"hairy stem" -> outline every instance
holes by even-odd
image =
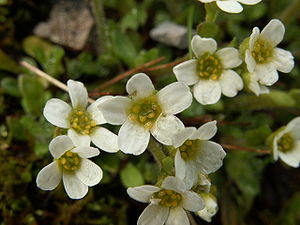
[[[160,144],[152,137],[151,136],[148,146],[147,150],[148,149],[150,151],[158,165],[159,165],[160,169],[162,166],[162,162],[164,158],[165,160],[166,156],[162,149]]]

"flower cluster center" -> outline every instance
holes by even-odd
[[[182,158],[185,160],[190,160],[195,158],[197,150],[197,141],[195,140],[188,140],[184,142],[179,148],[180,153]]]
[[[255,59],[256,63],[261,64],[268,62],[271,57],[273,53],[273,49],[271,45],[267,42],[261,39],[258,39],[254,44],[254,45],[251,55],[252,53],[253,58]]]
[[[68,151],[62,155],[58,160],[58,164],[65,170],[70,172],[73,171],[77,170],[81,167],[80,166],[81,159],[77,153],[74,153],[70,151]]]
[[[151,95],[151,96],[135,101],[130,109],[129,116],[131,120],[136,122],[142,126],[147,129],[150,129],[154,124],[162,112],[162,110],[158,102],[156,95]]]
[[[197,66],[197,73],[199,77],[203,79],[207,79],[218,80],[221,75],[223,71],[223,65],[219,57],[215,54],[205,53],[202,57],[198,59]]]
[[[71,127],[78,133],[83,135],[90,134],[93,127],[94,128],[96,125],[96,123],[92,118],[90,114],[90,113],[85,110],[79,109],[73,109],[73,110],[70,115],[70,119],[69,119]]]
[[[160,199],[159,205],[166,207],[176,207],[181,203],[182,199],[182,195],[172,190],[169,190],[163,189],[158,192],[154,193],[153,197],[156,199]]]
[[[283,135],[278,141],[278,147],[279,151],[283,152],[287,152],[291,150],[292,148],[293,150],[294,144],[294,140],[290,133],[287,133]]]

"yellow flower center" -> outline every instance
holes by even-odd
[[[78,133],[80,134],[87,135],[91,133],[92,127],[93,129],[96,125],[96,123],[92,118],[90,114],[90,113],[85,110],[79,109],[73,109],[73,110],[70,114],[69,119],[71,127]]]
[[[198,76],[202,79],[207,79],[218,80],[221,75],[223,71],[223,65],[219,57],[215,54],[205,53],[202,57],[198,59],[197,66],[197,72]]]
[[[180,153],[182,158],[187,161],[187,160],[191,160],[195,158],[197,151],[198,144],[196,140],[186,140],[179,148]]]
[[[153,198],[158,199],[160,199],[159,205],[166,207],[176,207],[181,203],[182,199],[182,195],[172,190],[161,189],[160,191],[153,194]]]
[[[154,124],[162,112],[162,110],[158,102],[156,95],[151,95],[151,96],[135,101],[130,109],[129,114],[129,118],[133,121],[137,122],[140,125],[147,129],[150,129]]]
[[[294,140],[290,133],[287,133],[283,135],[278,141],[278,143],[277,141],[279,151],[283,152],[287,152],[293,149],[294,145]]]
[[[81,159],[77,153],[74,153],[70,151],[66,151],[58,160],[58,163],[60,167],[69,172],[77,170],[80,168]]]
[[[273,52],[273,48],[270,43],[266,42],[265,40],[259,39],[254,43],[254,45],[253,49],[251,53],[256,62],[256,63],[261,64],[268,62],[272,56]]]

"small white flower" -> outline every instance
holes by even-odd
[[[207,222],[211,222],[212,218],[217,212],[218,210],[218,205],[215,196],[209,193],[202,193],[201,196],[205,202],[205,208],[195,213],[197,215]]]
[[[130,188],[127,189],[127,192],[131,198],[144,203],[151,203],[145,209],[139,218],[137,224],[140,225],[189,225],[190,223],[185,210],[189,211],[196,212],[204,208],[204,203],[201,197],[196,193],[188,190],[191,189],[186,186],[184,182],[176,177],[169,176],[165,178],[160,187],[150,185],[146,185]]]
[[[178,81],[181,81],[188,85],[194,85],[193,90],[194,96],[199,103],[204,104],[215,104],[220,98],[222,93],[228,97],[233,97],[237,95],[237,92],[243,88],[243,82],[240,76],[236,72],[230,69],[239,66],[242,62],[239,56],[239,53],[237,49],[229,47],[221,49],[217,51],[217,44],[215,40],[211,38],[203,38],[197,35],[192,38],[191,45],[192,49],[197,59],[192,59],[182,63],[174,67],[173,71]]]
[[[240,3],[248,5],[253,5],[258,3],[262,1],[263,0],[197,0],[204,3],[207,3],[216,2],[217,6],[222,10],[229,13],[240,13],[243,9],[243,8]]]
[[[216,121],[212,121],[205,124],[201,126],[198,130],[194,127],[189,127],[182,130],[177,133],[173,138],[173,143],[172,145],[176,148],[175,163],[176,176],[181,179],[185,181],[187,184],[192,186],[196,184],[198,177],[198,173],[209,174],[216,171],[222,166],[222,162],[226,154],[221,145],[211,141],[208,141],[217,133]]]
[[[285,31],[284,25],[277,19],[272,19],[262,31],[261,34],[258,27],[255,27],[253,30],[249,40],[249,45],[245,52],[245,61],[247,65],[247,68],[253,78],[252,77],[253,84],[251,90],[256,94],[260,94],[260,88],[263,86],[270,86],[274,84],[278,79],[278,74],[277,70],[281,72],[288,73],[292,70],[294,66],[294,62],[292,54],[288,51],[275,47],[282,41]]]
[[[103,127],[97,126],[106,123],[100,110],[98,109],[104,101],[113,97],[111,96],[105,96],[98,99],[88,107],[88,94],[86,89],[82,83],[68,79],[67,83],[72,104],[72,107],[60,99],[54,98],[50,99],[46,104],[43,113],[46,119],[55,126],[68,129],[68,136],[72,137],[75,143],[84,141],[90,143],[90,140],[99,148],[107,152],[118,152],[117,137],[115,134]]]
[[[171,136],[184,127],[183,123],[176,117],[173,115],[181,112],[190,106],[192,101],[192,96],[188,87],[183,82],[175,82],[165,87],[157,92],[154,87],[150,79],[146,74],[141,73],[135,75],[127,81],[126,89],[130,97],[119,96],[109,99],[102,104],[100,109],[106,121],[111,124],[116,125],[122,125],[118,134],[118,142],[120,150],[125,153],[138,155],[144,152],[148,145],[150,137],[150,133],[160,142],[166,145],[171,145]]]
[[[279,158],[288,165],[295,168],[299,167],[300,159],[300,117],[297,117],[292,120],[284,127],[279,130],[275,135],[273,139],[272,145],[273,149],[273,154],[275,161]]]
[[[243,75],[245,86],[256,95],[258,96],[262,94],[267,94],[271,91],[267,87],[259,83],[259,79],[256,73],[254,72],[252,73],[248,72]]]
[[[64,187],[69,197],[73,199],[79,199],[84,197],[88,191],[88,186],[93,186],[99,183],[102,178],[103,173],[100,167],[88,159],[89,158],[99,155],[99,149],[91,147],[85,142],[83,142],[79,145],[75,145],[71,138],[65,135],[54,138],[49,145],[50,154],[54,157],[54,161],[42,169],[38,174],[36,180],[37,186],[43,190],[52,190],[56,188],[62,179],[63,181]]]

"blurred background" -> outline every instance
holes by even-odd
[[[253,27],[257,26],[262,29],[272,18],[280,18],[287,28],[284,40],[279,46],[292,52],[295,58],[296,66],[290,74],[281,74],[278,82],[273,86],[270,94],[257,97],[253,94],[243,91],[236,97],[231,99],[224,97],[215,105],[203,106],[196,102],[179,116],[187,126],[197,126],[214,119],[218,120],[219,129],[214,141],[224,144],[247,147],[253,149],[270,149],[265,142],[271,132],[286,124],[293,118],[300,115],[300,81],[298,64],[300,53],[300,0],[265,0],[254,6],[244,6],[244,11],[239,14],[228,14],[220,11],[216,23],[205,26],[196,26],[204,20],[205,14],[203,4],[195,0],[52,0],[0,0],[0,217],[0,225],[93,225],[134,225],[146,205],[130,199],[126,192],[126,187],[144,184],[155,184],[159,169],[148,151],[138,157],[121,153],[113,154],[102,152],[99,157],[93,159],[104,171],[104,178],[96,187],[90,188],[87,196],[79,201],[70,200],[61,186],[49,193],[37,188],[35,181],[38,171],[53,160],[48,151],[48,144],[54,136],[66,132],[56,128],[46,121],[42,114],[43,107],[48,99],[55,97],[69,101],[68,94],[19,64],[21,61],[29,63],[64,83],[69,79],[79,80],[85,84],[91,97],[95,99],[106,94],[119,95],[125,94],[125,84],[129,76],[139,72],[148,73],[158,90],[176,80],[171,67],[188,58],[188,34],[200,32],[213,37],[218,41],[219,48],[230,45],[238,48],[243,39],[250,35]],[[211,224],[217,225],[300,225],[300,170],[289,167],[280,162],[274,162],[271,155],[237,149],[229,150],[222,168],[211,176],[214,193],[218,199],[219,209]],[[194,215],[193,225],[209,224]],[[119,82],[104,83],[118,76]],[[119,128],[106,126],[117,134]]]

